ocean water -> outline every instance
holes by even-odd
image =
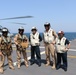
[[[71,41],[75,39],[76,39],[76,32],[66,32],[65,35],[66,38]]]
[[[74,40],[75,38],[76,40],[76,32],[65,32],[65,37],[70,41]],[[28,38],[29,38],[30,33],[25,33]],[[41,36],[43,36],[43,33],[40,33]],[[16,34],[15,32],[14,35]]]

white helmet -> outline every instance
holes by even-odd
[[[50,24],[51,23],[47,22],[43,25],[46,26],[50,26]]]
[[[64,34],[64,32],[62,30],[58,32],[58,35],[61,34],[65,35]]]
[[[8,32],[8,29],[6,28],[2,28],[2,32]]]
[[[20,26],[18,30],[23,30],[25,29],[21,26],[21,28]]]
[[[33,30],[37,30],[37,28],[36,27],[32,27],[31,32]]]

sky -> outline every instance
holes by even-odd
[[[31,28],[34,26],[37,27],[38,31],[40,32],[44,32],[44,23],[46,22],[50,22],[51,26],[51,28],[53,28],[57,33],[59,30],[63,30],[65,32],[76,32],[76,27],[75,29],[76,25],[76,0],[0,0],[0,19],[5,18],[15,17],[16,15],[16,17],[19,16],[27,16],[29,15],[34,17],[32,18],[19,19],[15,20],[17,19],[11,20],[0,20],[0,25],[4,26],[2,27],[6,27],[11,31],[9,32],[16,33],[18,32],[18,28],[21,26],[23,26],[25,28],[25,32],[31,32]],[[24,25],[22,25],[12,24],[11,22],[15,22],[26,23],[25,27]]]

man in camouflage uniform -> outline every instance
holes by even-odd
[[[10,37],[6,36],[8,35],[8,29],[7,28],[3,28],[2,31],[2,36],[0,38],[0,55],[1,59],[0,64],[0,73],[3,73],[4,72],[3,69],[5,58],[7,56],[9,67],[10,69],[14,70],[13,62],[12,59],[11,55],[12,51],[12,46]]]
[[[22,43],[25,42],[23,43],[28,43],[28,37],[27,39],[26,35],[22,34],[24,33],[24,29],[25,28],[21,27],[18,29],[19,33],[15,36],[14,40],[17,48],[17,52],[16,50],[17,54],[17,63],[18,69],[20,69],[21,63],[21,53],[22,53],[24,60],[25,66],[28,67],[28,63],[26,51],[26,47],[23,47]]]

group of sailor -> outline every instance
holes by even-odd
[[[58,69],[57,70],[62,67],[65,70],[63,71],[67,71],[68,64],[67,61],[67,51],[68,51],[70,47],[70,43],[68,39],[63,35],[65,35],[63,31],[59,31],[58,34],[52,29],[50,23],[47,23],[47,21],[44,25],[45,30],[43,34],[43,37],[41,36],[36,27],[32,27],[31,32],[29,38],[24,34],[24,29],[25,28],[21,27],[18,29],[18,33],[16,34],[14,38],[14,42],[16,46],[17,60],[17,66],[19,70],[21,66],[21,54],[23,55],[24,63],[27,68],[29,65],[29,63],[27,58],[26,47],[27,49],[30,43],[31,49],[30,47],[31,52],[31,56],[30,65],[33,65],[35,62],[35,54],[37,58],[37,63],[40,68],[41,64],[41,60],[40,47],[40,42],[43,41],[45,49],[46,59],[46,64],[44,65],[48,66],[51,65],[52,67],[50,68],[54,69]],[[0,65],[0,73],[4,73],[4,67],[5,57],[7,57],[9,68],[13,70],[15,69],[13,64],[12,55],[13,50],[12,49],[12,44],[11,40],[12,41],[10,37],[8,36],[8,32],[9,32],[7,28],[3,28],[2,30],[2,34],[0,38],[0,58],[1,56]],[[61,61],[63,61],[63,65],[62,66]],[[51,56],[52,59],[50,59],[50,54]]]

